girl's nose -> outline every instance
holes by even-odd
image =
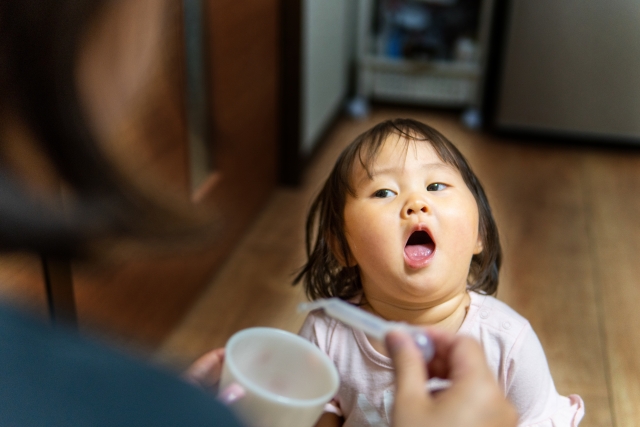
[[[412,215],[416,215],[420,213],[428,213],[429,209],[426,201],[419,197],[411,197],[404,206],[403,211],[403,216],[408,218]]]

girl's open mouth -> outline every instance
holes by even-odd
[[[435,243],[427,232],[423,230],[419,230],[412,233],[409,238],[404,249],[405,258],[411,267],[419,267],[425,264],[432,256],[435,250]]]

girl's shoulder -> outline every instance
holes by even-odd
[[[323,329],[329,330],[333,330],[340,322],[328,315],[321,309],[317,309],[309,312],[304,322],[302,329],[310,327],[316,328],[319,327]]]
[[[470,292],[471,302],[468,313],[458,333],[471,336],[481,342],[489,365],[496,374],[504,390],[509,390],[511,382],[509,371],[514,365],[521,366],[538,366],[546,360],[538,339],[528,320],[519,314],[505,303],[491,296]]]
[[[338,320],[326,314],[323,309],[317,309],[309,312],[300,331],[299,335],[306,336],[313,330],[315,334],[328,335],[332,335],[335,333],[343,333],[350,329],[350,328]],[[347,302],[358,305],[363,297],[360,295],[349,300]]]
[[[326,315],[322,309],[318,309],[309,312],[298,334],[304,338],[314,343],[324,351],[327,352],[334,342],[344,340],[348,332],[346,325],[330,316]]]
[[[469,309],[461,330],[462,331],[466,329],[469,332],[474,329],[492,331],[502,336],[515,338],[523,333],[532,330],[529,321],[505,303],[491,296],[469,291],[471,301]]]

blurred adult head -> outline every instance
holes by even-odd
[[[159,16],[143,15],[146,0],[5,0],[0,3],[0,250],[27,250],[61,256],[83,254],[95,242],[102,239],[126,238],[139,239],[154,238],[177,230],[171,226],[180,216],[177,211],[158,205],[151,196],[132,183],[107,158],[99,140],[108,134],[114,118],[126,111],[124,107],[144,80],[148,49],[157,43]],[[130,33],[118,35],[110,21],[130,20],[119,27]],[[120,38],[117,49],[102,49],[107,41],[112,44]],[[120,69],[112,64],[124,64]]]

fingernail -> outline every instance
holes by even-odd
[[[425,361],[428,362],[433,358],[435,352],[432,340],[428,336],[425,331],[417,331],[411,334],[414,342],[422,354]]]
[[[232,383],[227,387],[219,393],[218,398],[221,401],[226,405],[229,405],[239,399],[245,396],[245,391],[243,387],[236,383]]]
[[[387,348],[392,355],[398,352],[404,345],[404,339],[393,331],[388,333],[385,337],[385,341]]]

